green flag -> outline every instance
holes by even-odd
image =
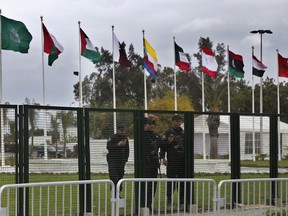
[[[32,36],[26,27],[25,24],[19,21],[13,20],[3,16],[1,16],[1,24],[2,44],[2,49],[7,50],[11,50],[22,53],[28,53],[29,45],[32,39]]]

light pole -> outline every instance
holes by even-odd
[[[252,30],[254,31],[250,31],[250,33],[255,34],[260,34],[260,60],[262,64],[262,40],[263,34],[270,34],[274,33],[270,30]],[[260,81],[260,113],[263,113],[263,97],[262,82],[263,80],[261,76]]]
[[[252,34],[260,34],[260,60],[262,64],[262,40],[263,34],[270,34],[274,33],[270,30],[263,30],[259,29],[261,30],[253,30],[249,32]],[[263,79],[264,78],[260,77],[260,105],[259,110],[261,115],[263,113],[263,90],[262,85]],[[260,116],[260,146],[263,146],[263,133],[262,135],[263,129],[263,121],[262,116]],[[254,150],[253,150],[254,152],[256,151]]]

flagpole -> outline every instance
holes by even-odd
[[[2,80],[2,22],[1,24],[2,18],[1,19],[2,15],[1,13],[2,13],[1,9],[0,8],[0,104],[2,104],[2,93],[3,89]]]
[[[114,51],[114,25],[112,25],[112,51],[113,71],[112,79],[113,87],[113,109],[116,109],[116,95],[115,78],[115,71],[114,54],[115,54]],[[114,129],[114,133],[116,133],[116,112],[113,112],[113,119]]]
[[[147,110],[147,86],[146,82],[147,78],[146,79],[146,74],[145,67],[143,72],[144,76],[144,109]],[[142,30],[143,36],[143,47],[145,50],[145,45],[144,41],[145,37],[145,30]]]
[[[82,100],[83,102],[82,95],[82,85],[81,70],[81,37],[80,26],[81,22],[79,21],[78,20],[79,32],[79,107],[82,107]]]
[[[177,111],[177,93],[176,78],[176,70],[175,72],[176,66],[175,68],[176,63],[175,58],[175,35],[173,38],[174,54],[174,110]]]
[[[42,41],[41,39],[42,45],[42,57],[41,55],[42,61],[42,88],[43,100],[43,104],[44,106],[46,102],[45,101],[45,77],[44,62],[44,41],[43,28],[42,23],[43,25],[43,16],[40,16],[41,24],[41,31],[42,29],[41,33]]]
[[[255,148],[256,147],[255,144],[255,121],[254,117],[255,109],[255,100],[254,102],[255,98],[254,91],[255,88],[254,83],[253,66],[253,60],[254,50],[254,46],[252,46],[252,112],[253,116],[252,121],[252,160],[255,161],[256,161],[256,156],[255,158],[256,153]]]
[[[205,118],[204,114],[205,110],[205,104],[204,87],[204,72],[202,71],[201,81],[202,85],[202,117],[203,115],[202,120],[202,129],[203,127],[202,138],[203,154],[203,160],[206,160],[206,140],[204,127],[205,123],[203,122],[205,122]],[[203,55],[203,50],[201,54]],[[203,62],[202,63],[203,65]]]

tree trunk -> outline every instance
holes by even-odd
[[[206,121],[207,121],[208,126],[209,130],[210,140],[210,159],[217,159],[218,157],[218,135],[219,137],[218,129],[220,125],[220,116],[218,115],[209,115]]]
[[[210,159],[217,159],[218,157],[218,137],[214,135],[212,135],[210,133]]]

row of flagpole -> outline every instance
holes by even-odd
[[[82,89],[81,66],[81,45],[83,46],[83,44],[81,44],[81,35],[80,34],[79,41],[79,69],[78,73],[79,77],[79,106],[82,107],[83,99]],[[43,78],[42,76],[43,90],[43,105],[47,104],[46,103],[45,96],[46,98],[45,87],[45,78],[44,55],[44,41],[43,30],[42,33],[42,70]],[[176,112],[178,108],[177,105],[177,91],[176,70],[175,68],[176,64],[176,60],[174,66],[174,109]],[[116,108],[116,103],[115,82],[115,69],[114,60],[113,63],[113,108]],[[205,103],[204,88],[205,90],[204,83],[204,76],[202,76],[202,111],[205,111]],[[144,89],[145,111],[147,108],[147,93],[146,76],[144,72]],[[153,51],[156,57],[156,53],[155,50],[151,47],[146,47],[148,43],[145,38],[145,33],[143,29],[144,50],[149,53],[149,49]],[[112,46],[113,52],[113,56],[115,55],[115,51],[114,42],[115,41],[114,26],[112,26],[112,30],[113,36],[112,40],[113,40]],[[228,92],[228,112],[230,112],[230,90]],[[254,78],[252,75],[253,89],[253,98],[252,98],[254,101]],[[2,102],[2,86],[1,84],[0,94],[0,102]],[[2,54],[1,52],[0,59],[1,67],[2,69]],[[152,69],[156,72],[157,68],[157,64],[155,65],[154,63],[154,68]],[[2,70],[1,68],[0,79],[0,80],[2,84]],[[262,101],[261,92],[260,95],[260,106],[261,108]],[[43,18],[41,15],[41,24],[43,28]],[[81,31],[80,24],[80,20],[78,23],[79,27],[79,31]],[[175,37],[173,37],[174,47],[175,50]],[[230,89],[230,84],[228,82],[228,89]],[[176,52],[174,52],[174,59],[176,58],[175,55]],[[261,89],[262,82],[260,82],[260,87]],[[229,72],[228,74],[228,80],[229,78]],[[277,103],[278,105],[279,101],[279,99]],[[278,106],[279,108],[280,110],[280,106]],[[260,110],[261,114],[262,110]],[[262,76],[261,79],[262,81]]]

